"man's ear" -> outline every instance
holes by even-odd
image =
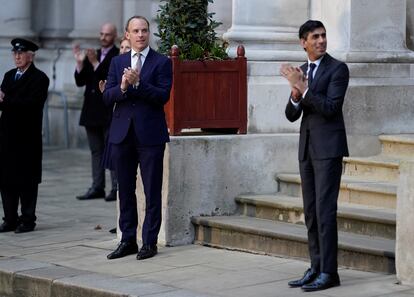
[[[300,43],[303,49],[306,51],[306,40],[302,38],[300,39]]]

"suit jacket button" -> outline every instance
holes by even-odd
[[[95,92],[94,88],[91,92],[93,95]]]

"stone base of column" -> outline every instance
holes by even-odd
[[[397,277],[401,284],[408,285],[414,285],[414,248],[413,250],[414,242],[413,230],[414,222],[414,216],[412,215],[414,208],[414,162],[410,161],[404,161],[399,165],[400,172],[400,176],[399,180],[397,198],[396,247],[396,265]]]

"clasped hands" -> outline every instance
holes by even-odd
[[[129,67],[128,68],[124,68],[122,77],[121,86],[120,86],[122,91],[125,92],[127,89],[129,85],[135,85],[139,82],[140,78],[140,74],[139,73],[136,69]]]
[[[291,92],[292,92],[291,96],[294,101],[297,102],[301,99],[302,95],[306,90],[308,87],[308,81],[305,75],[301,69],[302,68],[291,66],[293,65],[287,64],[282,64],[280,71],[280,73],[283,77],[287,79],[291,88]]]

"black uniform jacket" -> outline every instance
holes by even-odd
[[[77,87],[85,86],[84,99],[79,124],[83,126],[92,126],[96,127],[98,126],[105,127],[109,126],[112,110],[112,108],[105,106],[102,98],[102,94],[99,89],[99,81],[107,79],[108,72],[111,60],[115,56],[119,55],[119,49],[115,45],[107,54],[104,59],[99,65],[95,71],[94,70],[92,65],[86,57],[82,69],[79,73],[75,70],[75,79]],[[97,57],[100,61],[101,50],[97,50]]]
[[[4,78],[1,84],[1,90],[5,95],[4,100],[0,105],[1,114],[0,119],[0,187],[3,185],[24,185],[41,182],[42,162],[42,125],[43,107],[48,95],[49,78],[32,63],[19,80],[15,81],[16,68],[5,73]]]

